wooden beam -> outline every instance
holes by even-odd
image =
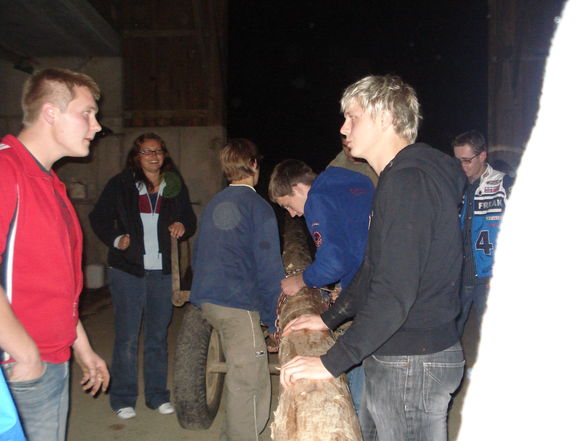
[[[353,406],[345,375],[331,380],[299,380],[289,390],[280,389],[279,402],[271,428],[272,440],[277,441],[358,441],[362,440],[356,413]],[[298,355],[319,356],[325,353],[335,341],[331,332],[321,332],[304,330],[294,332],[280,340],[279,359],[281,365]],[[304,226],[300,220],[286,217],[284,229],[284,246],[283,261],[287,273],[292,274],[302,271],[311,261]],[[318,289],[304,288],[294,296],[281,297],[278,319],[278,324],[281,329],[290,321],[303,314],[319,314],[329,306],[323,301]]]
[[[191,37],[199,37],[200,32],[196,30],[184,29],[169,29],[165,30],[147,29],[142,30],[127,30],[123,31],[123,38],[168,38]]]
[[[123,117],[126,118],[206,118],[208,115],[208,109],[174,109],[172,110],[127,110],[123,112]]]

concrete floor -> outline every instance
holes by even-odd
[[[223,403],[213,424],[208,430],[190,431],[180,428],[175,415],[163,416],[145,406],[141,388],[137,404],[137,417],[130,420],[123,421],[116,417],[109,406],[108,397],[104,394],[94,398],[86,395],[79,386],[80,371],[75,362],[72,366],[72,384],[68,436],[67,441],[199,441],[218,440],[223,410]],[[110,364],[113,340],[113,314],[107,289],[84,292],[81,303],[81,316],[87,332],[96,351]],[[175,346],[174,342],[181,323],[183,309],[174,307],[174,314],[169,334],[170,365],[169,374],[169,386],[173,385],[173,369],[171,369]],[[456,440],[460,419],[459,415],[463,401],[463,391],[455,399],[450,413],[449,426],[449,440]],[[272,416],[277,404],[277,397],[279,386],[278,376],[272,375]],[[271,441],[269,425],[271,418],[259,441]]]
[[[213,424],[208,430],[190,431],[180,428],[175,415],[163,416],[145,406],[142,390],[142,376],[140,380],[140,390],[136,409],[138,417],[124,421],[116,417],[110,407],[107,395],[103,394],[95,398],[86,395],[79,386],[81,375],[79,367],[73,362],[72,367],[72,381],[70,411],[67,441],[74,441],[206,441],[219,439],[220,426],[222,419],[223,403]],[[112,354],[114,319],[109,296],[106,290],[88,291],[82,295],[81,318],[95,350],[110,364]],[[170,390],[173,383],[173,361],[176,336],[180,326],[183,313],[183,308],[174,308],[174,313],[169,333],[169,345],[170,357],[169,382]],[[272,386],[276,398],[279,382],[277,376],[272,376]],[[259,441],[270,441],[269,423]],[[272,416],[278,400],[272,396]]]

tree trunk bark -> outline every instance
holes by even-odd
[[[281,388],[278,405],[271,428],[273,441],[358,441],[362,439],[356,414],[351,399],[345,375],[331,380],[299,380],[289,389],[285,390]],[[303,330],[294,332],[281,339],[279,349],[279,360],[282,365],[298,355],[319,356],[325,353],[334,342],[333,333]],[[292,219],[288,217],[285,222],[283,260],[286,271],[289,275],[300,272],[311,263],[304,226],[299,219]],[[304,288],[294,296],[281,295],[278,316],[279,331],[290,321],[303,314],[321,314],[329,305],[324,302],[318,289]]]

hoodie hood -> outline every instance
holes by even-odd
[[[461,203],[466,183],[466,177],[458,160],[424,143],[416,143],[408,146],[401,150],[384,171],[396,171],[407,168],[416,168],[423,171],[433,178],[439,185],[445,187],[450,194],[452,194],[457,206]]]

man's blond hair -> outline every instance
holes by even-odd
[[[398,76],[387,75],[383,76],[368,76],[347,87],[344,92],[340,102],[343,113],[355,102],[375,120],[380,115],[384,112],[390,112],[393,119],[393,124],[397,134],[412,143],[416,140],[419,124],[421,118],[419,102],[415,90]]]
[[[67,104],[75,98],[75,87],[87,87],[95,100],[98,101],[100,97],[100,89],[94,80],[87,75],[66,69],[54,68],[47,68],[33,74],[24,84],[21,103],[23,114],[23,124],[26,128],[31,125],[38,119],[43,104],[49,102],[56,106],[63,111],[67,108]]]

